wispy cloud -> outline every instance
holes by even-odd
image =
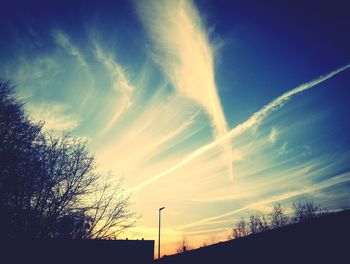
[[[134,192],[140,190],[144,187],[175,171],[185,165],[197,158],[204,153],[212,149],[226,141],[231,139],[241,134],[245,131],[259,124],[274,111],[281,107],[293,96],[297,94],[312,88],[318,84],[327,80],[337,74],[349,68],[350,68],[350,64],[348,64],[316,79],[303,84],[296,87],[283,94],[272,101],[253,114],[249,119],[235,127],[223,136],[216,140],[210,143],[199,148],[184,158],[177,164],[161,172],[129,190]]]
[[[137,117],[120,128],[119,136],[112,138],[110,144],[99,150],[97,154],[103,164],[107,167],[111,166],[118,171],[128,171],[129,179],[133,179],[132,174],[142,172],[143,177],[152,175],[155,172],[153,166],[164,169],[162,162],[159,161],[165,158],[163,153],[170,149],[174,149],[168,153],[167,160],[173,155],[178,156],[183,150],[174,151],[175,147],[202,128],[198,118],[198,111],[188,102],[179,96],[173,95],[166,95],[164,90],[157,94],[144,106],[140,110],[136,110]],[[157,159],[156,165],[147,164],[153,159]],[[143,104],[138,101],[134,104]],[[154,172],[150,174],[149,170]],[[118,161],[117,165],[115,161]]]
[[[31,120],[35,122],[44,121],[44,127],[46,130],[63,131],[70,131],[78,127],[79,123],[77,118],[70,114],[68,114],[68,109],[63,104],[55,103],[42,103],[40,104],[26,104],[26,110],[29,112]]]
[[[52,34],[54,38],[57,43],[58,44],[68,52],[71,56],[75,57],[81,66],[87,66],[87,64],[83,54],[81,52],[71,41],[68,35],[63,32],[64,31],[58,30],[56,30],[52,32]]]
[[[268,138],[268,139],[271,143],[275,143],[277,138],[277,130],[274,126],[271,130],[271,132]]]
[[[350,181],[350,172],[346,172],[346,173],[333,177],[318,184],[315,184],[309,187],[306,187],[296,191],[287,192],[280,195],[270,197],[270,198],[253,203],[227,213],[211,217],[205,218],[177,228],[179,229],[186,229],[195,226],[218,220],[250,209],[254,209],[256,210],[263,206],[269,205],[278,202],[282,201],[305,194],[313,192],[320,190],[342,183]]]
[[[129,94],[131,94],[134,89],[130,83],[130,82],[126,76],[125,72],[122,67],[118,63],[113,60],[112,56],[105,53],[100,46],[100,45],[95,42],[95,50],[96,58],[108,69],[110,73],[115,79],[113,85],[114,89],[123,91]]]
[[[150,34],[154,44],[154,60],[159,64],[177,92],[191,99],[205,110],[211,120],[214,131],[215,139],[227,133],[228,129],[215,82],[214,65],[215,54],[213,46],[210,42],[208,37],[208,33],[204,26],[200,16],[192,1],[138,1],[137,5],[140,16]],[[232,155],[230,142],[225,142],[224,146],[227,156],[226,160],[229,170],[229,175],[232,176],[232,165],[231,163]]]
[[[115,102],[115,109],[113,109],[114,113],[109,121],[102,131],[102,135],[103,134],[110,130],[118,119],[132,104],[131,98],[134,88],[131,84],[125,73],[124,69],[113,59],[111,55],[107,55],[96,41],[94,41],[95,49],[95,53],[97,60],[101,62],[106,68],[110,74],[112,81],[112,88],[120,92],[121,96],[119,102]]]

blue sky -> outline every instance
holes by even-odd
[[[100,170],[111,170],[116,177],[124,176],[126,188],[133,192],[134,209],[143,215],[138,226],[126,236],[157,239],[157,209],[164,205],[164,252],[172,252],[184,236],[195,246],[207,241],[225,239],[229,229],[239,218],[253,211],[267,212],[273,203],[280,201],[288,206],[300,196],[307,196],[331,210],[350,204],[350,157],[349,90],[350,36],[347,31],[350,23],[345,1],[335,1],[327,4],[316,1],[235,1],[148,1],[27,1],[5,1],[0,12],[0,76],[13,82],[16,86],[18,96],[33,120],[46,120],[45,128],[59,133],[67,129],[75,136],[89,141],[89,149],[96,155]]]

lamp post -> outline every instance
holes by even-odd
[[[164,208],[165,210],[165,207],[161,207],[160,209],[159,207],[159,226],[158,241],[158,260],[160,257],[160,236],[161,220],[161,212]]]

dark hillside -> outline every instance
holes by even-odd
[[[183,253],[165,257],[156,262],[163,264],[223,263],[350,263],[350,210],[344,211],[327,215],[305,222],[300,223],[242,238],[220,243],[210,246],[189,251]]]

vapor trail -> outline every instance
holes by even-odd
[[[225,141],[233,138],[239,135],[243,132],[250,128],[259,123],[265,118],[280,107],[293,96],[306,90],[310,89],[318,84],[323,82],[343,71],[350,68],[350,63],[327,74],[321,76],[316,79],[310,81],[306,83],[300,85],[293,89],[292,89],[278,97],[263,107],[258,111],[254,113],[251,117],[242,123],[238,125],[223,136],[212,142],[199,148],[187,156],[177,164],[145,181],[138,185],[128,190],[132,192],[136,192],[140,190],[144,187],[150,184],[168,174],[187,164],[191,161],[195,159],[207,151],[221,144]]]
[[[216,56],[216,46],[210,41],[208,30],[203,22],[199,12],[192,0],[170,0],[166,1],[144,0],[137,2],[136,6],[140,17],[144,24],[154,45],[153,56],[155,62],[161,66],[161,68],[178,93],[190,99],[196,104],[200,105],[209,117],[214,131],[214,138],[217,139],[224,135],[229,131],[223,109],[219,98],[217,86],[215,82],[215,72],[214,68]],[[225,152],[225,159],[229,175],[232,180],[232,148],[231,144],[222,145]]]
[[[177,229],[183,230],[188,228],[210,222],[215,221],[222,218],[228,217],[246,210],[255,208],[266,205],[271,204],[285,200],[305,194],[331,187],[331,186],[350,181],[350,171],[340,175],[324,181],[324,182],[302,190],[288,192],[278,196],[271,197],[265,200],[250,204],[241,208],[219,215],[210,217],[203,219],[199,220],[195,222],[178,227]]]

